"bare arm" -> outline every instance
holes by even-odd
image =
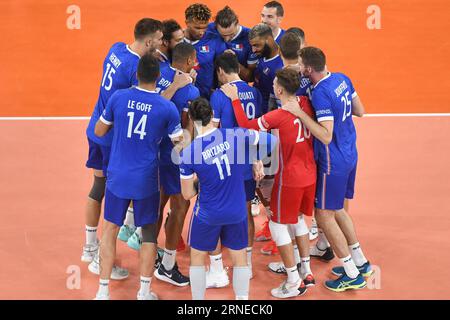
[[[352,114],[358,117],[362,117],[365,113],[365,109],[363,104],[362,104],[361,100],[357,94],[352,100]]]
[[[103,122],[99,119],[96,124],[95,127],[94,132],[96,136],[101,137],[102,137],[111,129],[112,125],[113,124],[107,124]]]
[[[181,179],[181,184],[182,194],[185,200],[189,200],[198,194],[198,179],[196,179],[195,174],[192,178],[186,179]]]
[[[323,121],[318,123],[302,110],[297,102],[290,102],[282,106],[282,109],[288,111],[300,119],[304,125],[308,128],[313,135],[323,143],[327,145],[331,142],[333,135],[333,131],[334,121],[330,120]]]

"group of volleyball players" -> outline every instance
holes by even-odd
[[[285,276],[277,288],[267,288],[275,298],[289,298],[303,295],[317,283],[310,266],[310,256],[329,262],[337,255],[342,264],[330,270],[336,277],[324,282],[325,287],[336,292],[364,288],[372,269],[361,248],[348,212],[349,200],[353,198],[357,163],[356,134],[352,116],[364,116],[364,107],[350,79],[346,75],[328,71],[324,51],[305,44],[305,34],[299,26],[284,30],[280,27],[285,11],[278,1],[266,3],[261,12],[261,22],[250,29],[241,25],[235,12],[228,6],[217,12],[213,22],[211,10],[204,4],[194,3],[185,10],[185,29],[174,19],[162,21],[144,17],[135,24],[133,43],[118,42],[111,47],[104,61],[99,97],[86,132],[89,146],[87,167],[93,169],[93,183],[88,196],[86,211],[86,239],[81,259],[89,264],[89,270],[100,276],[96,300],[110,299],[109,281],[127,279],[129,271],[114,264],[117,239],[127,242],[129,247],[140,251],[140,287],[137,294],[138,300],[155,300],[159,297],[150,289],[153,277],[179,287],[190,286],[193,299],[204,299],[206,289],[229,286],[230,279],[222,260],[222,250],[229,252],[233,263],[232,284],[236,299],[248,300],[253,276],[252,254],[254,241],[268,241],[261,251],[265,254],[279,253],[281,261],[268,264],[268,270]],[[181,233],[187,216],[189,220],[187,244],[190,248],[189,275],[182,275],[176,263],[176,253],[186,247]],[[259,214],[261,205],[268,218],[262,229],[255,233],[254,215]],[[103,201],[104,217],[101,242],[96,235]],[[165,233],[165,243],[157,243],[162,226]],[[304,216],[315,216],[309,229]],[[319,241],[310,248],[309,242],[316,237]],[[163,219],[168,202],[167,219]]]

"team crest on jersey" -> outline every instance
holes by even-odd
[[[263,70],[263,72],[265,75],[269,75],[270,71],[270,69],[271,68],[267,67]]]
[[[234,50],[238,51],[242,51],[244,48],[243,44],[234,44],[233,47]]]
[[[200,48],[200,52],[203,53],[208,53],[210,52],[209,47],[210,46],[205,45],[207,46],[201,46]]]

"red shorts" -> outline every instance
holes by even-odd
[[[300,188],[280,186],[278,184],[274,184],[272,191],[270,208],[273,213],[271,220],[274,222],[284,224],[296,224],[298,221],[298,217],[300,213],[304,214],[308,216],[312,216],[315,198],[316,185],[315,183],[309,186]]]

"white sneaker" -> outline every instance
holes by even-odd
[[[310,229],[309,230],[309,240],[311,241],[317,238],[318,236],[318,229],[317,224],[314,218],[312,220],[312,224]]]
[[[128,278],[129,274],[128,270],[117,266],[113,266],[111,277],[112,280],[122,280]],[[97,275],[101,275],[100,274],[99,255],[97,253],[94,258],[90,264],[89,263],[88,270],[92,273]]]
[[[221,272],[211,272],[209,269],[206,273],[206,288],[219,288],[227,286],[230,282],[227,273],[226,269],[222,269],[224,270]]]
[[[98,239],[95,244],[85,244],[83,247],[83,252],[81,257],[81,261],[86,262],[92,262],[94,258],[98,251],[99,245]]]
[[[140,292],[140,290],[137,295],[137,300],[159,300],[158,296],[153,292],[150,292],[144,295],[143,296]]]
[[[256,196],[251,202],[251,210],[252,216],[258,216],[260,213],[260,201],[258,197]]]
[[[268,264],[268,266],[269,270],[277,274],[286,274],[286,270],[283,262],[279,261],[281,262],[272,262]]]
[[[110,300],[110,298],[109,294],[106,295],[97,293],[95,298],[92,300]]]
[[[282,298],[280,299],[295,297],[303,294],[307,291],[305,285],[301,286],[302,282],[301,278],[295,283],[290,283],[286,281],[285,281],[278,287],[271,290],[272,297],[273,296],[277,298]]]

